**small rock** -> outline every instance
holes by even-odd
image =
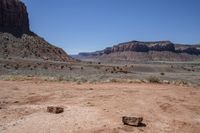
[[[166,80],[163,80],[163,83],[166,84],[170,84],[170,81]]]
[[[143,117],[137,117],[139,118],[135,117],[130,117],[124,116],[122,117],[122,121],[125,125],[136,126],[140,126],[143,120]]]
[[[47,112],[57,114],[64,112],[64,108],[60,107],[49,106],[48,108],[47,106]]]
[[[15,101],[12,103],[19,103],[19,101]]]

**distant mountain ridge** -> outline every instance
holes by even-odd
[[[176,61],[176,55],[178,58],[177,60],[181,60],[182,55],[183,56],[182,60],[188,60],[195,59],[192,57],[199,58],[200,52],[200,45],[191,45],[179,44],[175,44],[170,41],[153,41],[147,42],[137,41],[133,40],[135,41],[123,42],[125,43],[120,43],[111,47],[108,47],[103,50],[98,51],[94,52],[78,53],[80,54],[76,57],[81,59],[82,58],[93,57],[97,58],[97,57],[102,59],[105,58],[111,58],[116,59],[121,57],[119,56],[123,56],[123,59],[132,59],[130,58],[136,59],[137,55],[143,60],[141,55],[145,55],[144,59],[148,60],[148,55],[149,55],[149,60],[156,60],[158,59],[163,60],[161,59],[167,60],[165,53],[166,55],[166,52],[168,56],[167,57],[170,58],[170,54],[172,55],[171,57],[173,57]],[[150,55],[148,54],[155,55],[152,57],[150,57]],[[159,58],[155,57],[158,56]]]

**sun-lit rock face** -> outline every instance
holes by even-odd
[[[149,42],[145,42],[133,41],[129,41],[131,42],[127,42],[116,45],[112,47],[111,52],[119,52],[128,51],[143,52],[147,52],[151,50],[154,51],[171,51],[171,52],[175,51],[174,44],[169,41],[165,41]]]

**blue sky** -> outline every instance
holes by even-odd
[[[64,49],[68,54],[76,54],[79,52],[86,52],[100,50],[118,43],[133,40],[145,41],[162,40],[170,40],[176,43],[200,43],[200,0],[23,0],[27,6],[29,14],[31,30],[44,38],[51,43]]]

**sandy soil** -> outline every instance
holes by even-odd
[[[131,132],[136,133],[140,132],[149,133],[169,133],[173,132],[180,133],[199,133],[200,129],[200,88],[183,87],[179,86],[155,84],[131,84],[125,83],[121,84],[117,83],[91,84],[84,84],[78,85],[74,83],[48,82],[31,80],[33,81],[0,81],[0,132],[3,133],[122,133]],[[121,116],[140,116],[144,117],[144,127],[136,127],[124,126],[121,121]],[[64,113],[58,114],[51,114],[46,112],[46,108],[51,105],[61,106],[64,107]]]

